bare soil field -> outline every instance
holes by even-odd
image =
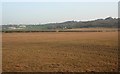
[[[118,42],[118,33],[116,32],[39,32],[35,33],[3,33],[2,38],[3,38],[2,45],[3,58],[2,63],[3,72],[94,72],[116,72],[118,67]]]

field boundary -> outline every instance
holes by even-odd
[[[44,31],[2,31],[2,33],[13,33],[14,32],[18,33],[21,32],[19,33],[24,32],[26,33],[27,32],[115,32],[119,30],[85,30],[87,31],[79,30],[58,30],[60,31],[56,30],[58,31],[54,30],[46,30]]]

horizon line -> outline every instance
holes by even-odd
[[[35,25],[39,25],[37,24],[42,25],[49,24],[62,23],[71,21],[78,22],[86,22],[98,20],[105,20],[107,18],[118,19],[120,17],[113,17],[109,16],[105,18],[99,18],[86,20],[66,20],[58,22],[54,22],[42,23],[14,23],[4,24],[0,24],[1,25],[32,25],[30,24]]]

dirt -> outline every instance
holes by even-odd
[[[118,48],[118,33],[116,32],[47,32],[41,33],[43,32],[39,32],[37,33],[3,33],[2,37],[3,41],[2,40],[3,45],[2,46],[3,54],[2,58],[3,56],[2,64],[3,72],[115,72],[117,71],[118,63],[118,56],[117,52]]]

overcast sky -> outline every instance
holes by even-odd
[[[120,0],[1,0],[1,2],[118,2]]]
[[[7,0],[4,0],[3,4],[2,2],[2,23],[5,24],[31,24],[46,23],[50,23],[61,22],[73,20],[79,21],[83,21],[92,20],[96,19],[109,17],[109,16],[117,18],[118,16],[118,4],[117,0],[115,0],[113,3],[113,0],[109,0],[109,2],[105,1],[107,2],[94,2],[94,0],[93,0],[90,2],[35,2],[38,0],[34,0],[34,2],[20,2],[16,2],[12,0],[10,0],[14,2],[7,2]],[[47,1],[49,0],[44,0]],[[88,0],[83,0],[86,1]],[[53,1],[55,0],[51,0]]]

